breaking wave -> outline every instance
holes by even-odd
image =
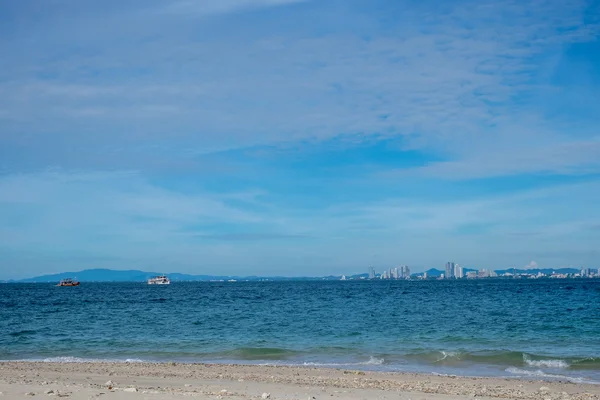
[[[307,366],[330,367],[337,367],[360,366],[374,366],[383,365],[385,362],[384,358],[379,358],[371,356],[368,360],[363,362],[337,363],[331,363],[309,362],[305,362],[301,365]]]
[[[558,359],[543,359],[535,360],[531,359],[528,355],[524,354],[523,356],[523,360],[526,365],[536,367],[542,367],[560,369],[565,369],[570,367],[570,364],[566,360]]]

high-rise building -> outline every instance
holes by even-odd
[[[401,265],[398,272],[398,279],[405,279],[410,277],[410,270],[408,266],[404,265]]]
[[[374,267],[369,267],[369,279],[375,279],[375,271]]]
[[[445,279],[449,279],[453,277],[454,277],[455,262],[447,262],[446,265],[444,277]]]
[[[458,279],[460,279],[464,277],[464,273],[463,266],[462,268],[459,264],[455,264],[454,269],[454,277]]]

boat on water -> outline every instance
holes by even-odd
[[[149,279],[147,282],[150,285],[168,285],[171,283],[168,277],[163,275],[161,276],[157,276]]]
[[[55,286],[79,286],[80,284],[80,282],[78,281],[74,281],[74,280],[70,278],[65,278],[67,279],[63,279]]]

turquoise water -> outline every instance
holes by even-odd
[[[140,283],[84,283],[79,287],[56,287],[51,284],[0,284],[0,359],[58,361],[103,360],[207,362],[312,365],[393,371],[412,371],[443,374],[524,377],[600,382],[600,280],[475,280],[470,281],[365,281],[174,283],[169,286],[150,286]]]

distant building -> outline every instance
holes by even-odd
[[[369,279],[375,279],[375,269],[373,267],[369,267]]]
[[[583,277],[587,277],[592,276],[592,270],[589,268],[582,268],[581,271],[581,276]]]
[[[468,271],[466,275],[467,279],[472,279],[477,278],[477,272],[475,271]]]
[[[462,267],[458,264],[456,264],[454,268],[454,277],[458,279],[460,279],[464,278],[464,272],[463,267]]]
[[[484,269],[480,269],[477,275],[479,278],[483,278],[496,277],[498,276],[496,272],[492,270]]]
[[[449,279],[453,277],[454,277],[455,262],[447,262],[446,265],[444,277],[445,279]]]

